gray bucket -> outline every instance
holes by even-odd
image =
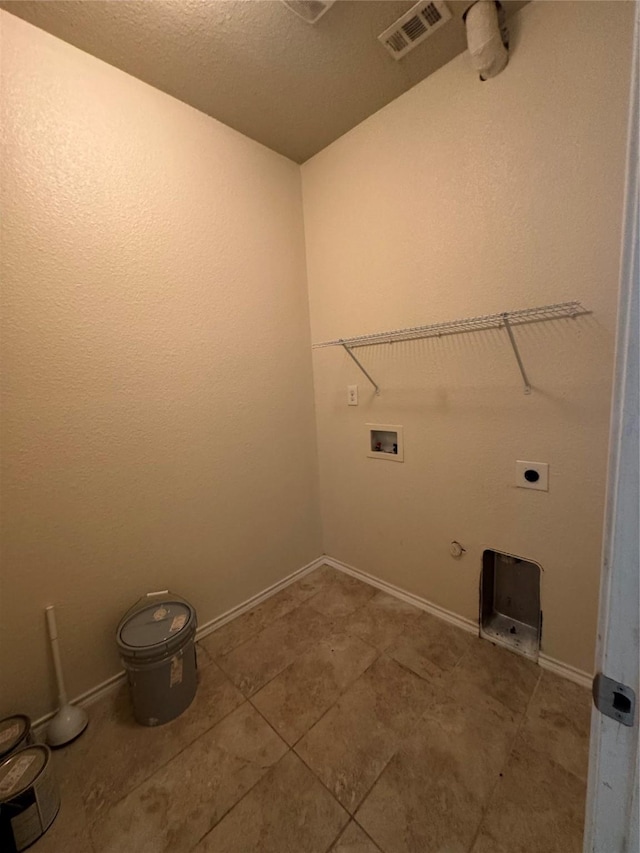
[[[141,725],[156,726],[173,720],[186,710],[194,699],[197,688],[195,638],[197,623],[196,611],[188,602],[178,596],[167,592],[159,594],[153,592],[142,598],[125,615],[117,628],[117,641],[122,662],[127,672],[135,719]]]

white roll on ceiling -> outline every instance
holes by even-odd
[[[506,33],[501,30],[497,3],[493,0],[478,0],[466,11],[465,18],[468,48],[473,63],[482,81],[496,76],[506,67],[509,57],[508,49],[506,45]]]

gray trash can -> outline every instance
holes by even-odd
[[[127,672],[135,718],[141,725],[152,726],[164,724],[179,716],[193,701],[197,689],[195,638],[197,623],[196,610],[185,600],[169,592],[149,594],[141,599],[125,614],[117,629],[117,641],[122,662]]]

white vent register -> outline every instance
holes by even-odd
[[[451,15],[446,4],[443,0],[430,0],[430,2],[419,2],[381,34],[378,39],[397,61],[451,19]]]

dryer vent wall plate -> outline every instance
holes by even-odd
[[[549,463],[533,462],[518,460],[516,463],[516,487],[545,491],[549,491]]]

